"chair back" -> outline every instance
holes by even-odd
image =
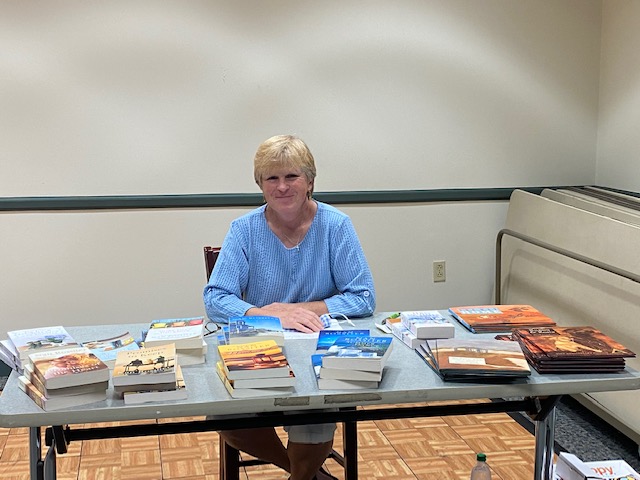
[[[220,247],[204,246],[203,250],[204,252],[204,257],[206,277],[207,281],[209,280],[214,267],[219,255],[220,251]]]

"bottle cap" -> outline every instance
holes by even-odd
[[[486,454],[482,453],[478,453],[477,456],[477,461],[485,462],[486,460]]]

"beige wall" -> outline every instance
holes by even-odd
[[[0,29],[0,196],[256,192],[249,163],[258,142],[275,133],[296,132],[309,141],[318,162],[317,191],[494,187],[594,183],[595,169],[601,18],[601,1],[567,0],[419,0],[398,2],[82,2],[48,4],[23,2],[3,6]],[[138,321],[203,312],[200,297],[204,277],[200,249],[204,243],[220,244],[230,221],[244,209],[181,210],[45,213],[0,213],[0,329],[42,324]],[[506,202],[461,203],[448,204],[351,206],[343,208],[353,219],[374,272],[381,311],[491,302],[495,232],[504,225]],[[431,281],[431,261],[447,261],[447,282],[435,284]]]

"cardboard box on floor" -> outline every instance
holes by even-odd
[[[584,462],[575,455],[563,452],[559,454],[555,468],[555,480],[640,480],[640,475],[628,463],[623,460],[615,460],[588,462]]]

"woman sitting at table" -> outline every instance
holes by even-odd
[[[371,315],[375,308],[375,294],[372,276],[354,227],[348,216],[330,205],[315,201],[312,197],[316,172],[314,159],[306,144],[296,136],[283,135],[270,138],[260,145],[254,158],[254,179],[264,194],[265,204],[233,221],[223,243],[220,255],[204,292],[204,300],[208,316],[213,320],[226,322],[229,317],[247,315],[267,315],[280,317],[283,327],[309,333],[320,331],[323,325],[320,316],[330,312],[354,317]],[[273,428],[244,429],[219,432],[226,442],[237,449],[279,466],[290,473],[290,480],[332,479],[321,467],[332,448],[335,424],[285,426],[289,437],[287,447],[283,445]]]

